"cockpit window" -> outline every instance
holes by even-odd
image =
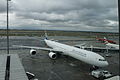
[[[107,61],[104,59],[99,59],[99,61]]]

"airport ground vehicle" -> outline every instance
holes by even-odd
[[[91,72],[92,73],[90,74],[96,78],[107,78],[113,75],[108,71],[99,69],[98,70],[94,70]]]
[[[120,80],[120,76],[118,75],[114,76],[103,80]]]

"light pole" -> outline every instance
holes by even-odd
[[[8,14],[9,6],[8,1],[12,1],[11,0],[7,0],[7,54],[9,54],[9,18]],[[6,66],[5,79],[5,80],[9,80],[10,78],[9,79],[10,75],[10,55],[7,55]]]
[[[7,54],[9,54],[9,17],[8,12],[9,14],[8,10],[9,12],[9,6],[8,1],[12,1],[11,0],[7,0]]]

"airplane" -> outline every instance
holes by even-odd
[[[111,49],[115,49],[119,50],[119,45],[110,43],[107,41],[105,43],[107,47]]]
[[[107,42],[115,44],[117,43],[111,40],[106,39],[106,37],[102,38],[104,39],[100,38],[95,38],[98,40],[104,42],[109,41]]]
[[[91,65],[94,67],[98,68],[108,66],[108,63],[105,59],[105,58],[98,54],[94,52],[78,48],[77,48],[73,46],[68,45],[61,43],[51,40],[50,40],[46,38],[47,39],[44,39],[45,42],[49,48],[37,47],[27,46],[13,45],[14,47],[18,47],[31,49],[30,52],[31,55],[36,55],[36,49],[44,50],[45,51],[49,51],[49,57],[52,59],[58,59],[56,58],[60,55],[58,54],[62,55],[60,54],[70,56],[81,61]]]
[[[88,50],[95,52],[102,52],[107,50],[114,51],[119,51],[119,45],[115,44],[107,43],[109,44],[105,43],[103,43],[107,46],[102,47],[92,46],[94,45],[86,46],[85,43],[81,43],[83,44],[78,44],[73,46],[75,47],[83,49]]]

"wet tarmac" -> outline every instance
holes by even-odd
[[[89,74],[89,68],[92,66],[85,63],[71,57],[67,56],[65,56],[61,55],[58,59],[54,60],[50,59],[48,55],[48,52],[44,51],[38,50],[37,51],[38,54],[34,56],[31,56],[29,53],[30,50],[28,49],[24,49],[21,48],[17,49],[10,49],[10,54],[19,54],[19,56],[26,72],[27,71],[34,73],[38,79],[39,80],[98,80],[90,75]],[[39,37],[35,36],[37,37],[18,36],[12,36],[14,37],[10,37],[10,47],[12,47],[12,45],[20,45],[35,46],[46,47],[44,41],[43,43],[43,38]],[[73,45],[84,43],[89,46],[89,45],[100,46],[105,46],[105,45],[100,43],[100,42],[95,41],[95,39],[91,38],[87,39],[89,38],[72,37],[62,36],[58,36],[52,37],[51,35],[50,39],[54,39],[66,44]],[[119,75],[119,53],[117,52],[108,52],[113,56],[109,57],[105,57],[105,53],[98,52],[103,56],[104,56],[109,63],[109,66],[108,66],[102,69],[112,72],[113,75]],[[0,49],[0,54],[5,54],[8,52],[5,50],[6,46],[6,37],[1,37],[0,40],[0,45],[1,51]],[[73,41],[70,41],[71,39]],[[67,41],[68,39],[69,41]]]

